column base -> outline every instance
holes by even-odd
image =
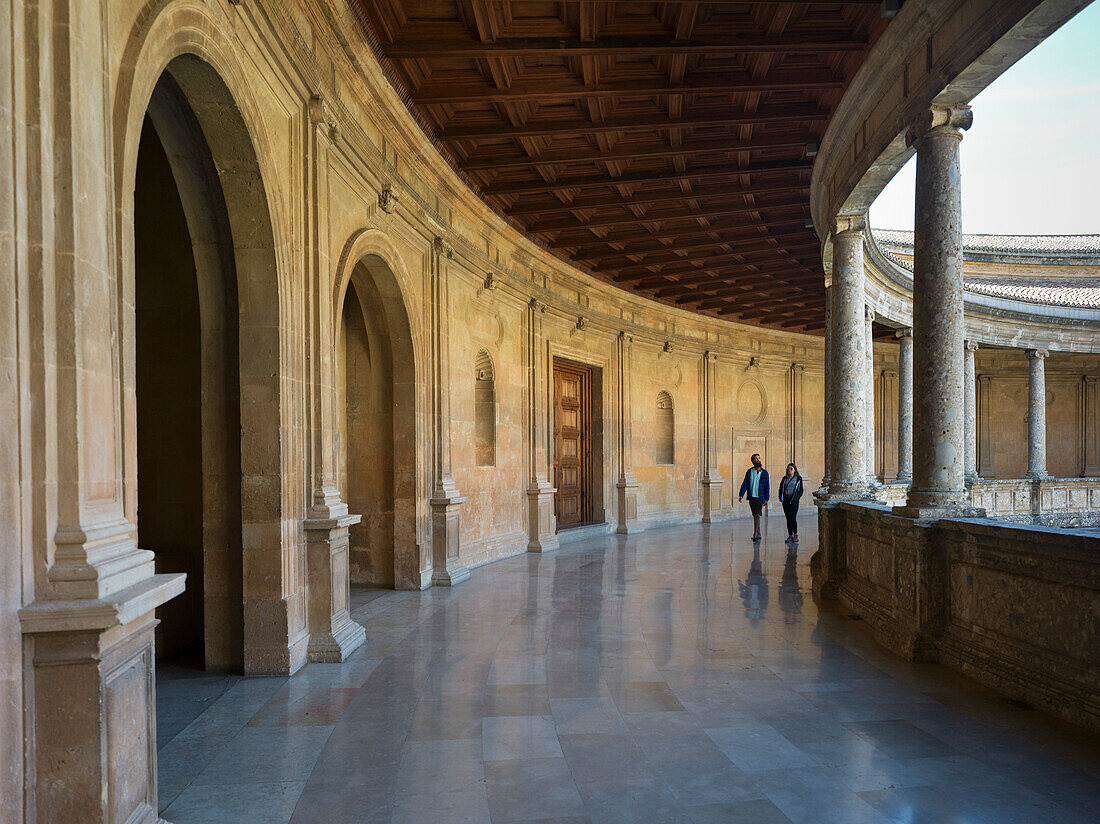
[[[983,518],[987,517],[987,511],[983,508],[972,507],[968,505],[934,506],[911,506],[907,504],[891,508],[892,514],[902,517],[923,521],[939,520],[945,518]]]
[[[33,729],[34,747],[26,771],[35,775],[33,808],[35,822],[81,821],[154,823],[162,820],[157,816],[155,678],[155,609],[184,590],[184,574],[151,575],[105,598],[67,601],[36,601],[19,611],[25,651],[28,719],[28,731]]]
[[[701,483],[703,488],[702,513],[702,523],[712,523],[725,518],[721,510],[722,501],[721,494],[724,479],[717,475],[713,475],[702,479]]]
[[[641,485],[633,476],[619,479],[616,485],[617,495],[617,521],[616,533],[625,535],[641,533],[645,528],[638,521],[637,491]]]
[[[904,474],[898,474],[895,479],[893,483],[900,484],[907,484],[907,485],[912,483],[912,473],[906,473]]]
[[[470,570],[459,561],[461,549],[460,516],[459,509],[461,504],[466,502],[467,498],[456,494],[457,489],[434,497],[429,500],[432,516],[432,550],[433,566],[431,580],[433,586],[454,586],[470,579]]]
[[[347,659],[349,655],[365,643],[366,635],[364,627],[350,618],[345,621],[331,633],[311,633],[307,651],[309,663],[341,663]]]
[[[1052,477],[1044,470],[1041,471],[1037,470],[1029,470],[1024,476],[1025,479],[1036,481],[1048,480]]]
[[[303,524],[307,539],[307,570],[309,585],[308,619],[310,631],[306,652],[307,662],[338,663],[344,661],[349,654],[365,642],[365,629],[350,618],[349,547],[349,528],[361,522],[361,516],[344,513],[335,517],[306,519]]]
[[[964,478],[965,484],[970,485],[982,482],[983,478],[976,473],[974,474],[967,474]]]
[[[555,551],[559,548],[560,542],[555,530],[554,503],[554,495],[557,490],[542,478],[533,480],[527,490],[528,506],[528,539],[527,552],[542,553]]]

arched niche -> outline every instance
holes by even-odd
[[[661,465],[671,465],[675,463],[675,434],[674,405],[672,397],[667,391],[662,390],[657,394],[655,418],[655,463]]]
[[[362,516],[361,522],[349,529],[349,575],[354,583],[403,589],[419,589],[421,560],[417,538],[417,392],[418,384],[414,342],[409,316],[398,279],[388,262],[378,254],[366,253],[354,260],[339,297],[340,313],[337,326],[337,353],[338,421],[336,442],[338,483],[351,512]]]
[[[476,353],[474,369],[474,415],[475,461],[478,467],[492,467],[496,465],[496,392],[495,371],[492,359],[488,351],[482,348]]]

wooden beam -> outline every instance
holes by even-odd
[[[530,168],[539,168],[596,163],[618,162],[659,158],[672,158],[713,153],[731,153],[764,150],[804,150],[806,145],[815,139],[807,131],[800,134],[760,137],[749,140],[739,140],[734,136],[715,139],[687,141],[673,148],[664,142],[620,143],[614,148],[606,151],[600,148],[585,149],[547,150],[536,157],[494,157],[483,154],[480,150],[476,156],[461,164],[464,171],[491,171],[504,172]]]
[[[716,280],[741,277],[778,275],[810,273],[800,261],[771,257],[763,260],[747,261],[740,263],[728,263],[713,267],[680,267],[666,266],[658,271],[642,268],[622,269],[612,275],[611,280],[618,284],[642,281],[652,277],[667,277],[683,275],[691,275],[708,276]]]
[[[821,247],[815,242],[789,244],[762,244],[752,245],[742,250],[738,249],[732,252],[709,255],[692,255],[680,256],[673,253],[641,261],[623,260],[606,261],[590,268],[593,272],[624,271],[638,268],[680,263],[698,263],[700,268],[710,268],[721,263],[742,261],[746,258],[756,256],[762,253],[779,253],[794,254],[809,250],[816,251]]]
[[[558,233],[547,246],[553,249],[574,249],[572,254],[575,259],[588,259],[589,255],[615,251],[610,244],[626,244],[628,250],[621,253],[628,254],[634,249],[640,252],[668,249],[681,242],[689,243],[709,240],[713,234],[719,234],[719,239],[711,242],[720,243],[742,239],[755,239],[769,236],[759,231],[765,229],[770,233],[789,227],[805,228],[805,218],[789,217],[765,222],[740,220],[716,221],[709,227],[693,227],[690,231],[662,230],[651,232],[642,228],[609,234],[601,238],[595,236],[585,228],[569,233]]]
[[[500,103],[534,101],[563,101],[577,99],[625,99],[673,94],[689,94],[771,92],[841,89],[845,80],[827,69],[815,69],[775,73],[761,77],[730,72],[711,72],[690,76],[681,83],[674,83],[662,78],[643,80],[605,81],[593,86],[587,86],[568,76],[516,82],[503,90],[484,83],[465,83],[439,82],[424,85],[410,94],[412,101],[419,104],[445,104]]]
[[[809,204],[807,198],[796,198],[777,203],[742,205],[737,206],[709,205],[696,211],[692,211],[682,207],[656,213],[650,213],[643,216],[625,215],[611,217],[603,216],[589,218],[582,220],[574,217],[536,221],[526,227],[526,231],[532,233],[551,232],[565,229],[584,228],[595,228],[656,223],[676,223],[707,218],[730,216],[750,213],[797,209],[808,210]],[[689,200],[691,197],[682,197],[681,200]]]
[[[771,106],[752,111],[741,109],[706,107],[679,117],[672,118],[654,113],[639,112],[633,115],[611,118],[598,122],[587,120],[537,120],[514,126],[497,121],[468,124],[449,124],[439,131],[441,139],[449,141],[483,138],[513,138],[567,135],[582,136],[610,132],[659,131],[688,128],[769,123],[783,123],[804,124],[810,122],[827,120],[830,115],[829,111],[814,104],[802,103]]]
[[[487,196],[506,195],[520,195],[555,192],[564,189],[579,189],[686,180],[702,180],[731,177],[739,175],[765,175],[812,169],[812,160],[799,159],[774,161],[744,165],[726,164],[719,166],[706,166],[680,170],[628,174],[617,177],[591,175],[563,177],[548,181],[497,184],[482,188],[482,193]]]
[[[669,203],[682,203],[693,200],[704,200],[710,198],[726,198],[784,194],[806,190],[810,185],[809,181],[798,181],[742,187],[720,186],[699,187],[687,192],[676,190],[636,192],[628,197],[615,193],[577,197],[566,204],[557,199],[536,202],[522,201],[519,205],[503,208],[506,215],[514,217],[586,210]]]
[[[860,52],[870,45],[865,37],[855,36],[849,31],[821,31],[806,35],[789,35],[774,37],[745,35],[735,36],[698,35],[689,40],[677,41],[666,35],[605,36],[587,40],[576,37],[502,37],[493,42],[478,42],[472,39],[419,39],[398,37],[391,45],[382,44],[383,55],[390,59],[470,59],[548,56],[562,57],[607,55],[650,57],[672,55],[719,55],[742,54]]]
[[[678,259],[689,259],[694,255],[721,254],[727,251],[721,247],[730,246],[738,249],[753,250],[760,248],[777,248],[784,243],[796,240],[800,243],[808,242],[812,231],[803,229],[799,235],[792,238],[791,234],[757,233],[725,237],[715,240],[708,234],[678,236],[672,244],[666,244],[654,242],[633,244],[622,250],[614,249],[606,245],[587,247],[588,251],[583,254],[574,253],[570,256],[573,261],[598,262],[641,255],[648,260],[653,255],[676,254]],[[769,229],[776,228],[770,225]]]

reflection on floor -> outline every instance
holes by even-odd
[[[163,668],[158,683],[160,797],[164,817],[175,824],[388,822],[395,824],[674,822],[984,823],[1095,822],[1100,802],[1100,748],[1095,738],[1035,711],[1019,708],[934,665],[911,665],[877,649],[862,623],[818,609],[810,596],[808,559],[816,547],[810,512],[800,547],[787,549],[782,518],[771,518],[766,539],[754,548],[747,522],[657,530],[630,538],[595,538],[544,556],[524,555],[478,569],[462,587],[417,593],[356,590],[354,617],[367,627],[367,647],[343,665],[311,665],[291,678],[240,679]]]

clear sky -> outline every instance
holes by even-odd
[[[963,232],[989,234],[1100,234],[1100,1],[1087,7],[1007,71],[973,100],[974,122],[961,143],[963,215]],[[870,210],[871,225],[876,228],[912,229],[915,162],[913,157],[881,194]]]

